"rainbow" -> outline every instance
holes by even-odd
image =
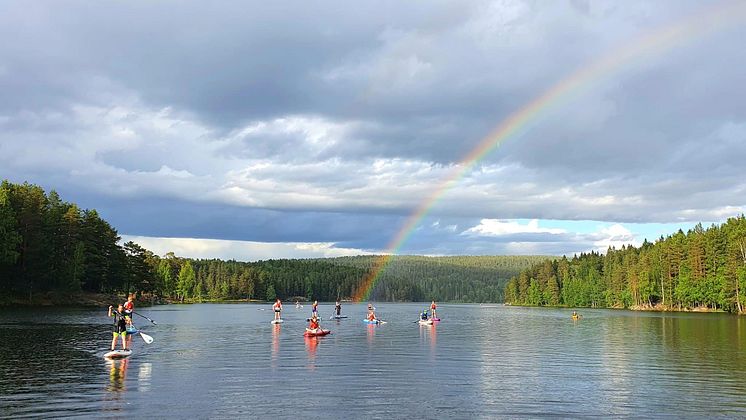
[[[378,279],[391,259],[396,254],[419,224],[448,190],[457,184],[474,166],[508,139],[518,137],[540,122],[541,118],[551,109],[555,108],[607,77],[611,76],[632,65],[641,59],[657,52],[663,52],[696,38],[733,23],[740,22],[746,18],[746,2],[736,1],[722,3],[704,12],[697,13],[675,23],[641,35],[570,75],[510,115],[504,120],[452,169],[449,175],[434,189],[430,195],[417,206],[388,245],[383,255],[377,256],[372,267],[352,298],[357,302],[368,300]]]

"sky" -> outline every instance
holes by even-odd
[[[0,154],[0,179],[37,184],[84,208],[95,208],[127,240],[132,240],[161,255],[171,251],[186,257],[239,259],[302,258],[385,253],[436,255],[572,254],[649,241],[701,223],[706,226],[743,213],[746,206],[746,47],[746,3],[674,0],[655,1],[327,1],[45,1],[10,1],[0,3]],[[551,89],[606,57],[620,57],[620,64],[574,89],[469,167],[464,161],[500,124]],[[643,45],[647,35],[691,21],[675,42],[625,58],[626,47]],[[730,6],[727,22],[707,23],[708,11]],[[416,218],[417,208],[438,194],[424,217]],[[437,192],[454,173],[462,174],[454,184]]]

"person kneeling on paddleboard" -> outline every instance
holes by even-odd
[[[278,297],[276,301],[273,305],[274,315],[274,319],[278,320],[281,318],[280,313],[281,315],[282,307],[281,301]]]
[[[316,314],[313,314],[309,321],[309,329],[314,331],[320,328],[319,322],[318,318]]]
[[[115,350],[116,343],[117,337],[121,337],[122,349],[127,351],[126,342],[126,334],[127,336],[126,328],[129,321],[129,317],[124,316],[123,311],[123,305],[118,305],[117,310],[113,310],[113,306],[110,305],[108,309],[108,316],[110,317],[114,316],[113,333],[113,337],[111,345],[111,351]]]
[[[421,314],[421,320],[426,321],[428,320],[428,310],[426,309],[424,309]]]
[[[368,316],[368,320],[371,321],[376,321],[376,317],[374,312],[370,312]]]

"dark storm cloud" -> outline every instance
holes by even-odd
[[[333,242],[348,248],[382,249],[410,213],[459,168],[453,167],[506,118],[557,83],[641,35],[717,5],[698,1],[626,2],[573,0],[568,2],[499,1],[402,3],[397,1],[355,2],[210,2],[188,1],[96,3],[72,1],[33,3],[16,1],[0,3],[0,8],[0,154],[1,176],[65,191],[108,213],[121,232],[137,235],[193,237],[260,241]],[[487,156],[431,209],[432,216],[454,219],[437,227],[424,222],[402,249],[425,253],[494,253],[503,250],[538,252],[594,247],[597,239],[566,234],[524,233],[487,238],[459,235],[483,219],[525,218],[627,222],[719,220],[746,208],[746,184],[741,173],[746,153],[746,71],[745,26],[719,27],[666,49],[628,61],[549,108]]]

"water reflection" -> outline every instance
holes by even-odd
[[[111,413],[118,417],[250,418],[263,411],[283,419],[295,417],[380,418],[438,417],[453,418],[532,418],[553,416],[562,418],[651,417],[691,418],[698,417],[746,418],[746,318],[716,315],[651,314],[586,309],[582,321],[571,325],[567,309],[499,308],[484,309],[472,304],[449,307],[448,321],[434,327],[414,326],[418,304],[391,305],[386,316],[392,321],[382,326],[361,326],[368,305],[350,306],[348,320],[334,324],[334,336],[300,339],[307,312],[291,310],[285,325],[271,327],[265,314],[252,305],[195,305],[187,306],[169,305],[159,309],[156,341],[148,347],[133,338],[136,354],[127,360],[105,361],[100,356],[111,336],[109,325],[100,322],[100,310],[60,315],[59,310],[49,311],[49,319],[61,318],[66,324],[49,325],[37,309],[25,314],[3,308],[0,314],[0,417],[94,417]],[[309,373],[317,391],[312,398],[297,398],[306,386]]]
[[[273,369],[277,369],[277,363],[279,354],[280,340],[281,324],[273,324],[272,334],[271,355],[271,365]]]
[[[376,325],[374,324],[366,324],[367,328],[366,336],[368,345],[369,345],[369,348],[372,347],[375,341]]]
[[[129,360],[128,357],[120,360],[113,360],[107,359],[106,363],[109,370],[109,383],[106,390],[115,393],[120,393],[126,390],[126,377]]]
[[[141,363],[138,373],[138,391],[142,392],[146,392],[150,391],[150,383],[152,372],[152,363]]]
[[[319,341],[318,337],[305,337],[305,345],[308,356],[308,361],[307,368],[312,371],[316,369],[316,356],[317,348]]]

